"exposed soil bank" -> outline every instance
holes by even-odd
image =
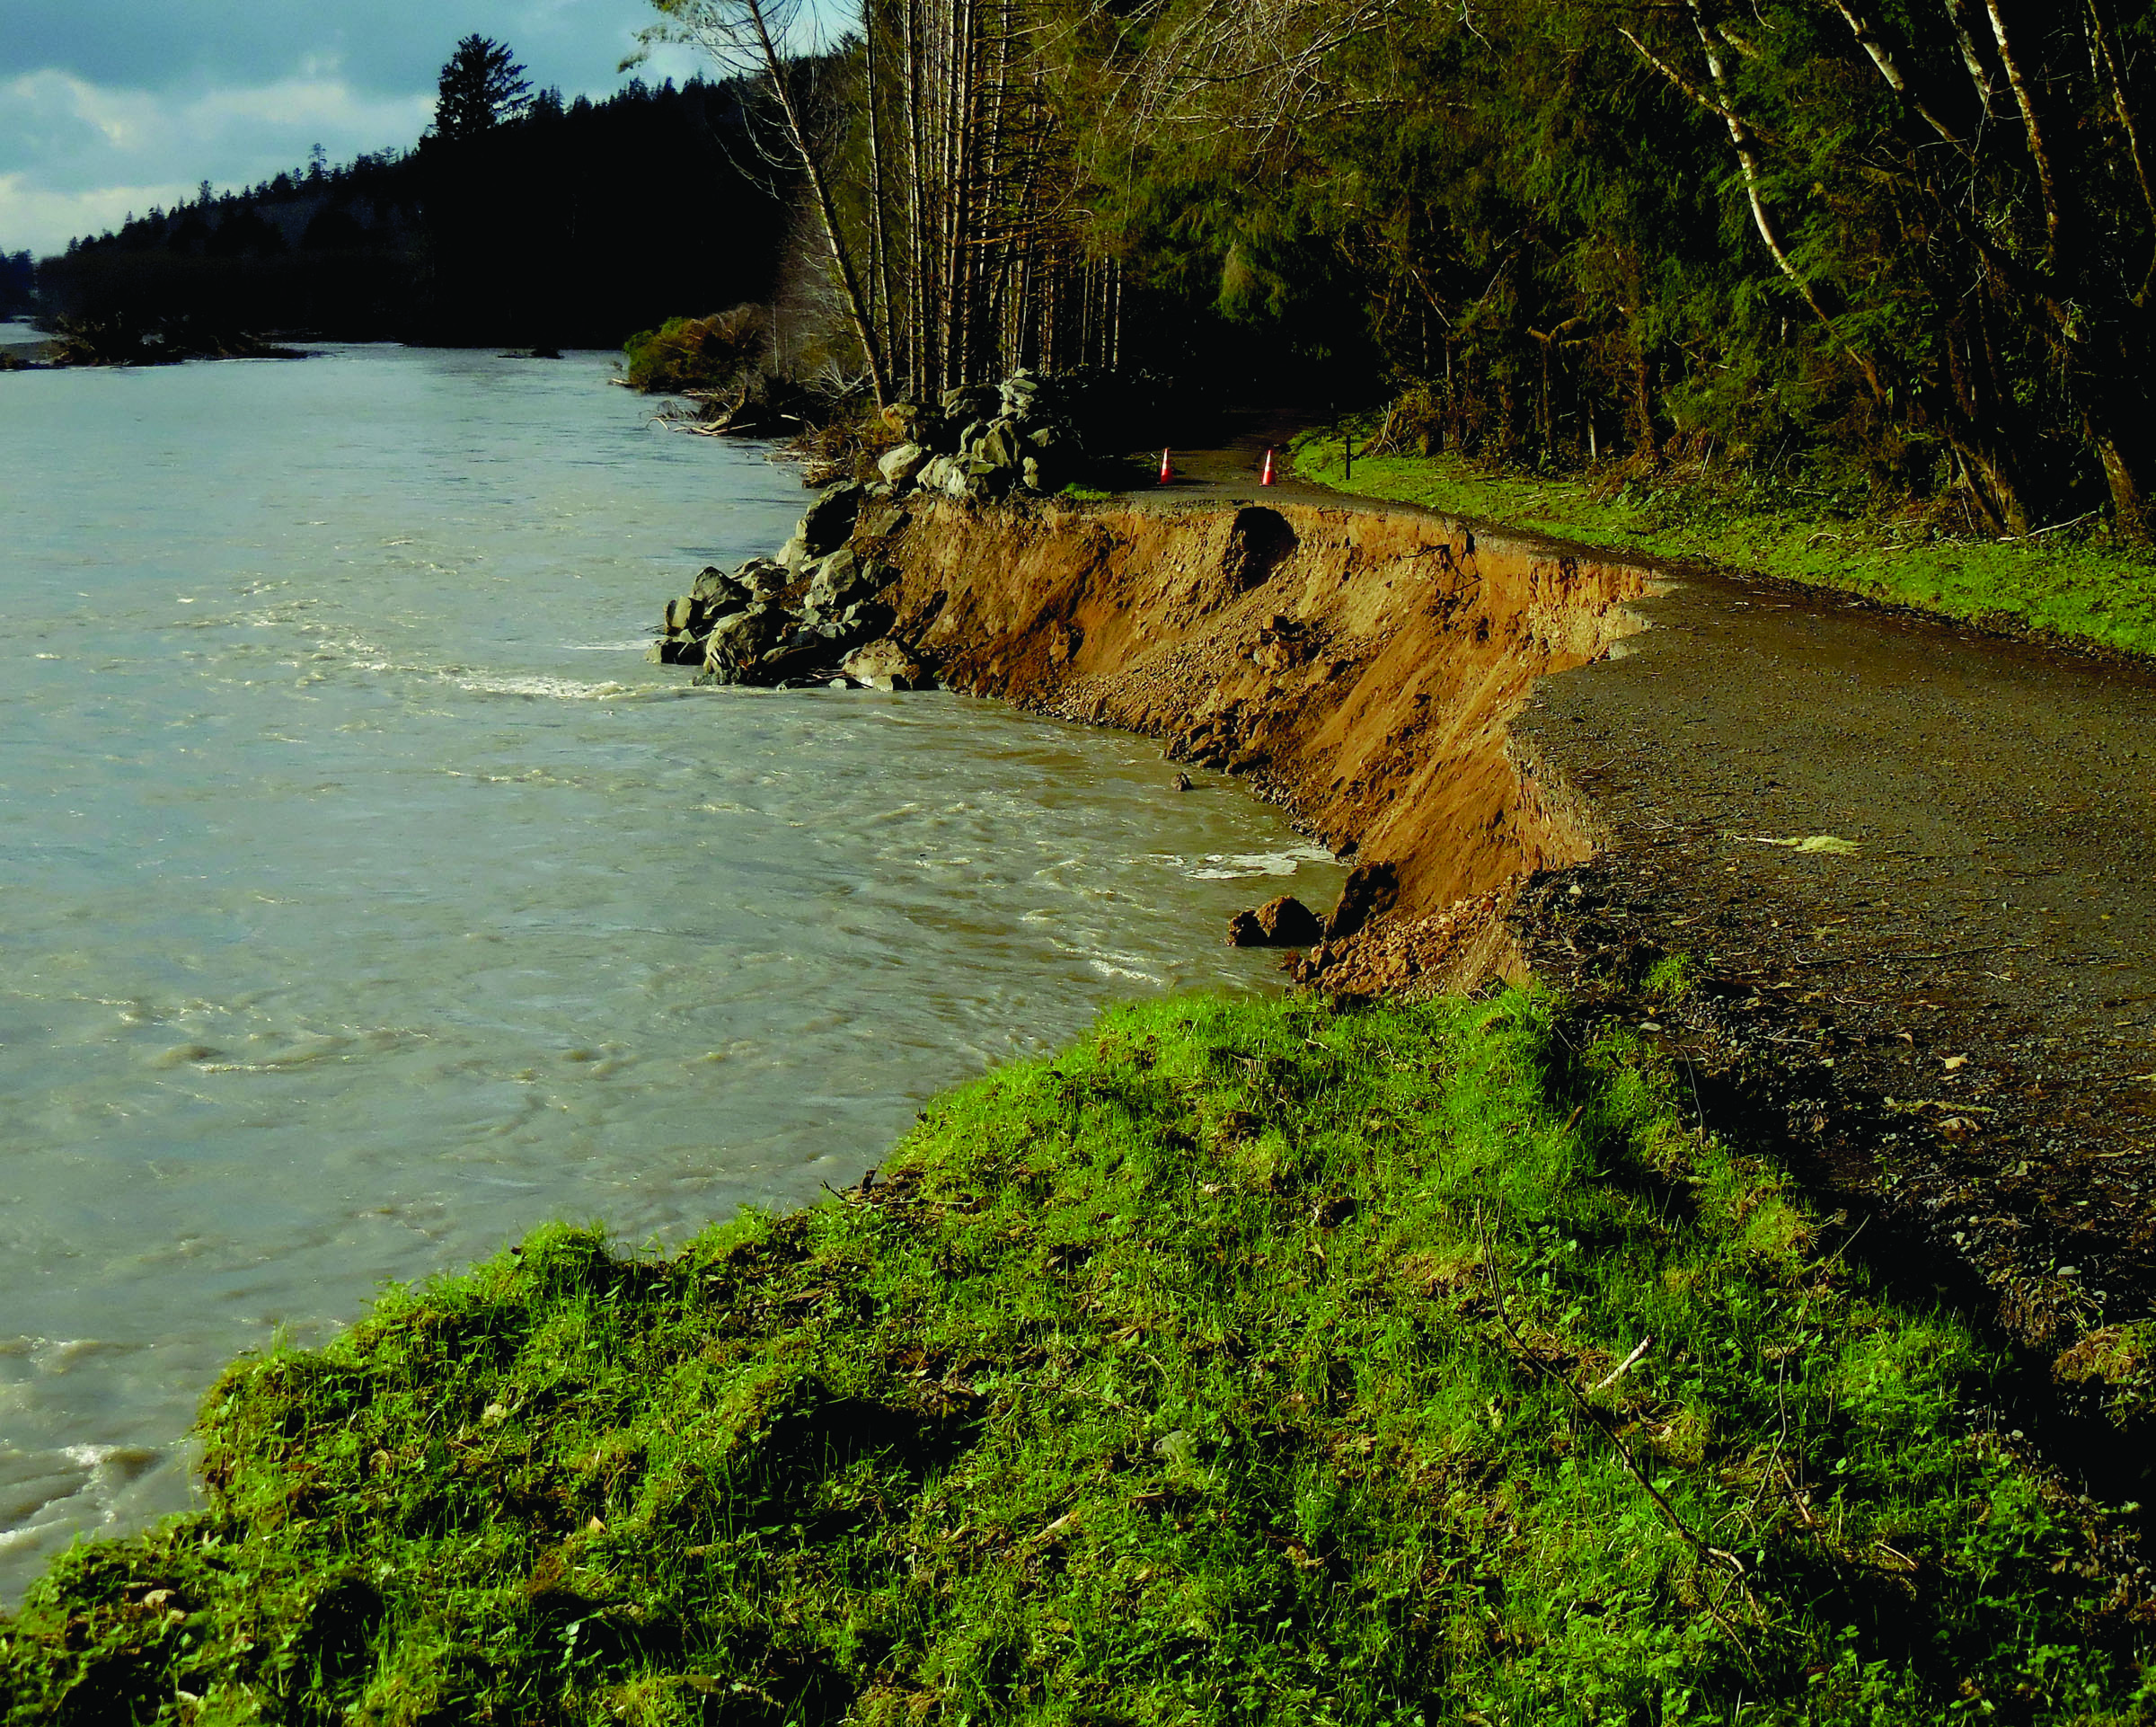
[[[1330,846],[1398,869],[1399,906],[1355,941],[1319,950],[1299,974],[1336,992],[1416,994],[1532,972],[1570,994],[1581,1016],[1642,1022],[1687,1063],[1708,1119],[1771,1143],[1841,1207],[1849,1245],[1918,1295],[1943,1288],[2017,1343],[2028,1371],[2008,1424],[2048,1428],[2046,1447],[2120,1496],[2149,1496],[2156,1289],[2156,679],[1786,585],[1632,563],[1523,536],[1485,536],[1427,511],[1316,500],[1299,492],[1259,506],[1233,498],[1001,514],[930,505],[881,530],[880,554],[901,571],[897,631],[955,687],[1162,738],[1171,755],[1237,771]],[[1822,834],[1853,846],[1800,853],[1790,842]]]
[[[1652,583],[1644,568],[1544,548],[1487,541],[1428,514],[1327,508],[1287,501],[1240,507],[976,511],[931,502],[870,527],[874,554],[899,569],[895,633],[954,688],[1163,739],[1172,757],[1237,772],[1332,849],[1396,872],[1397,904],[1349,953],[1328,952],[1330,981],[1367,989],[1453,987],[1520,970],[1498,921],[1458,917],[1460,902],[1492,897],[1534,872],[1585,861],[1591,847],[1570,801],[1545,795],[1533,763],[1516,757],[1507,727],[1539,678],[1593,661],[1642,624],[1629,607]]]

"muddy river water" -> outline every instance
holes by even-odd
[[[595,355],[557,362],[354,347],[308,360],[0,376],[0,1606],[78,1531],[123,1529],[189,1500],[184,1430],[219,1365],[278,1333],[313,1342],[352,1318],[380,1283],[458,1269],[550,1217],[604,1220],[626,1244],[676,1239],[746,1203],[793,1206],[858,1176],[937,1088],[1074,1034],[1108,999],[1173,988],[1272,987],[1270,959],[1221,945],[1228,913],[1277,890],[1326,901],[1339,872],[1270,810],[1215,781],[1179,797],[1154,746],[950,695],[691,690],[684,672],[646,665],[647,625],[701,564],[769,551],[803,504],[794,476],[749,451],[660,431]]]

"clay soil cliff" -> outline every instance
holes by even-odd
[[[1649,589],[1649,572],[1624,563],[1489,543],[1433,516],[1283,502],[1277,506],[987,509],[927,501],[866,520],[859,549],[898,571],[894,633],[950,686],[1066,718],[1161,738],[1173,759],[1234,772],[1326,846],[1367,869],[1374,920],[1304,962],[1334,987],[1368,991],[1459,987],[1520,969],[1493,907],[1533,872],[1585,860],[1591,849],[1576,802],[1545,793],[1508,727],[1540,678],[1599,659],[1641,624],[1626,605]]]

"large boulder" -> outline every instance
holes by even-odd
[[[862,563],[850,548],[842,548],[811,566],[805,610],[818,613],[833,613],[878,590],[888,579],[878,566]]]
[[[1022,419],[1031,412],[1040,394],[1039,381],[1026,368],[1018,368],[1004,380],[1000,391],[1001,405],[1005,415]]]
[[[887,636],[855,651],[842,661],[841,669],[851,680],[871,688],[889,691],[923,688],[931,679],[921,663],[898,642]]]
[[[1324,934],[1327,941],[1337,941],[1356,934],[1373,918],[1392,908],[1397,900],[1398,882],[1396,866],[1390,863],[1373,863],[1356,866],[1343,885],[1340,899],[1326,922]]]
[[[931,458],[931,453],[920,444],[908,442],[900,445],[887,452],[879,459],[878,467],[885,481],[895,489],[902,489],[914,482]]]
[[[1241,947],[1298,947],[1319,941],[1324,929],[1317,917],[1293,896],[1281,896],[1253,910],[1240,911],[1231,919],[1227,939],[1231,945]]]
[[[784,563],[773,559],[756,558],[747,561],[736,573],[736,579],[744,588],[752,602],[768,601],[775,598],[793,580],[792,573]]]
[[[881,416],[887,424],[908,443],[920,444],[925,422],[934,415],[913,401],[902,400],[887,405],[881,412]]]
[[[938,401],[946,417],[962,421],[968,419],[985,419],[997,412],[1001,405],[1002,393],[995,385],[960,385],[942,392]]]
[[[703,669],[720,681],[737,681],[755,661],[776,644],[788,621],[778,607],[760,603],[714,624],[704,643]]]
[[[726,572],[715,567],[706,567],[694,581],[689,599],[694,610],[691,626],[700,628],[712,619],[741,610],[753,601],[754,594],[738,572]],[[673,618],[669,610],[669,625]]]
[[[919,474],[917,483],[922,490],[956,498],[963,498],[968,495],[970,475],[966,465],[956,456],[939,455],[924,465]]]
[[[864,488],[850,481],[827,487],[802,517],[796,531],[809,560],[819,559],[844,545],[850,537],[863,499]]]
[[[1257,908],[1256,918],[1267,945],[1297,947],[1313,943],[1322,938],[1324,929],[1318,917],[1294,897],[1283,895]]]

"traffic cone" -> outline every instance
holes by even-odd
[[[1169,450],[1164,447],[1159,475],[1159,483],[1164,485],[1171,483],[1175,478]]]
[[[1276,483],[1274,456],[1274,449],[1268,446],[1265,455],[1260,482],[1261,486],[1273,486]]]

